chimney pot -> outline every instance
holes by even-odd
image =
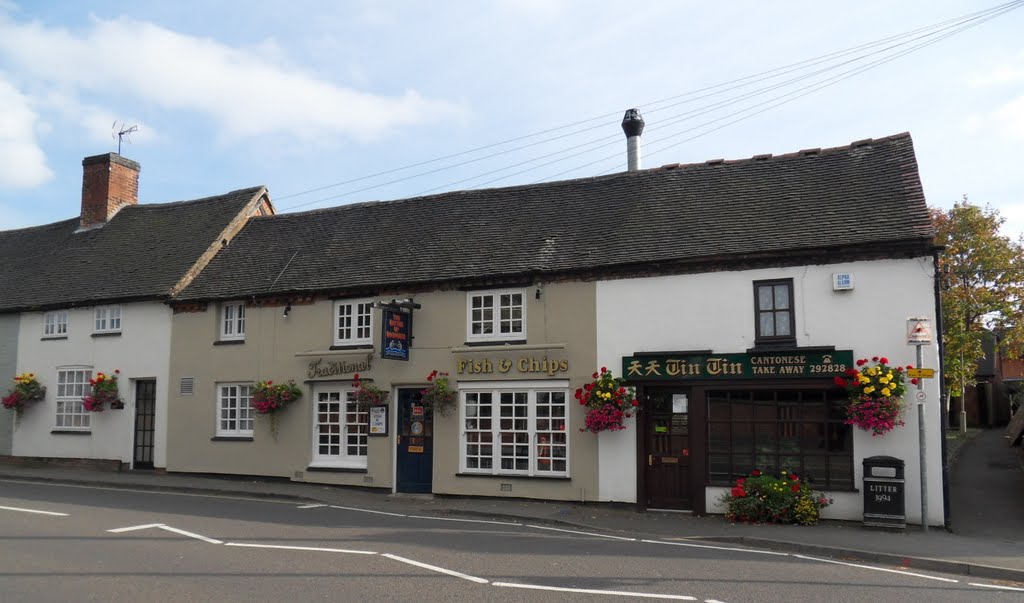
[[[141,168],[137,162],[124,158],[115,152],[83,158],[83,179],[80,224],[80,229],[88,229],[103,226],[124,206],[138,204],[138,181]]]
[[[627,166],[628,171],[636,171],[640,169],[641,165],[641,154],[640,137],[644,128],[645,123],[638,110],[634,108],[626,111],[621,126],[627,138]]]

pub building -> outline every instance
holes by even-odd
[[[630,171],[606,176],[488,190],[472,190],[253,219],[173,301],[167,470],[262,476],[401,492],[634,503],[643,508],[720,512],[714,499],[751,468],[800,470],[837,501],[824,516],[854,518],[860,513],[858,461],[874,454],[916,459],[916,421],[876,439],[843,424],[843,393],[831,380],[860,356],[882,354],[908,365],[913,353],[902,338],[906,316],[935,316],[932,234],[909,134],[780,156],[639,169],[638,114],[623,121],[631,142]],[[645,409],[622,432],[584,432],[585,411],[572,395],[603,364],[637,387]],[[249,406],[256,383],[294,381],[303,395],[270,417],[255,415]],[[928,431],[930,492],[942,493],[938,413]],[[450,413],[435,412],[422,396],[440,377],[457,396]],[[365,407],[356,402],[356,378],[389,394],[382,407]],[[913,522],[913,471],[907,471],[908,517]],[[929,381],[928,400],[937,407],[938,392]],[[941,524],[941,498],[930,506]],[[926,349],[926,363],[935,364],[935,349]]]

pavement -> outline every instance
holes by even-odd
[[[419,515],[504,519],[642,538],[728,544],[992,579],[1024,584],[1024,468],[1016,452],[1002,441],[1002,430],[972,430],[965,436],[952,435],[948,451],[953,464],[951,484],[952,531],[934,527],[923,533],[917,525],[902,530],[882,530],[863,527],[859,522],[825,521],[813,526],[733,524],[718,516],[696,517],[686,513],[638,512],[627,505],[428,495],[405,495],[281,480],[138,471],[115,472],[50,464],[34,466],[0,463],[0,478],[136,489],[284,499]]]

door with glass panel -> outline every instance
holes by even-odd
[[[680,389],[648,389],[646,393],[645,412],[640,415],[645,422],[644,492],[647,508],[692,510],[690,457],[689,404],[689,391]]]
[[[396,485],[397,492],[414,493],[432,493],[433,446],[432,439],[432,411],[423,404],[421,389],[399,388],[397,402],[398,417]]]

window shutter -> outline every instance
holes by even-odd
[[[182,377],[180,380],[180,395],[194,395],[194,377]]]

